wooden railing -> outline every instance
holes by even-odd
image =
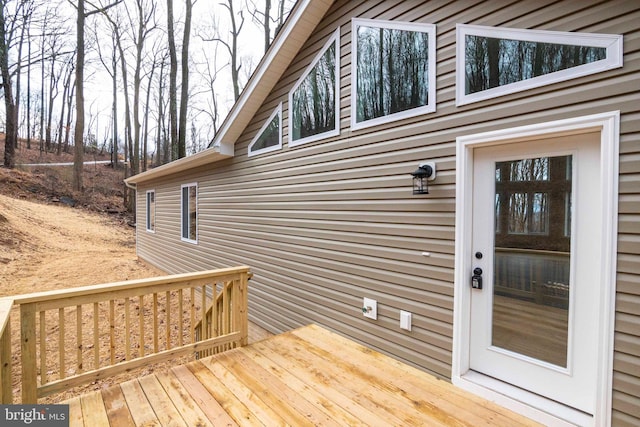
[[[196,341],[205,340],[214,336],[227,334],[236,327],[234,326],[233,305],[233,284],[229,281],[219,284],[211,289],[208,295],[215,303],[210,304],[203,317],[195,324],[195,337]],[[204,350],[198,352],[196,357],[203,357],[218,353],[232,348],[229,343],[221,343],[220,345]],[[248,272],[247,280],[251,279],[252,273]]]
[[[153,363],[170,361],[183,356],[192,356],[204,351],[226,349],[246,345],[248,340],[247,295],[248,266],[223,269],[31,294],[1,300],[0,319],[7,318],[12,304],[19,306],[21,348],[20,352],[22,403],[37,403],[37,399],[43,397]],[[10,334],[6,320],[0,338],[0,377],[3,403],[11,401],[11,368],[10,364],[11,344],[4,342]],[[224,290],[218,298],[216,291],[220,286]],[[222,318],[216,313],[224,313]]]
[[[10,317],[11,309],[13,305],[13,300],[4,298],[0,300],[0,404],[12,404],[12,376],[11,353],[11,338]]]
[[[557,252],[538,250],[528,250],[509,248],[496,248],[495,257],[495,273],[494,292],[500,295],[532,302],[541,305],[547,305],[567,309],[569,298],[569,286],[570,254],[566,252]]]

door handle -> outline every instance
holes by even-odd
[[[471,280],[471,285],[473,289],[482,289],[482,270],[480,267],[476,267],[475,269],[474,267],[473,274]]]

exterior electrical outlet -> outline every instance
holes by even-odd
[[[362,311],[364,316],[368,318],[370,318],[374,320],[377,320],[377,301],[369,298],[364,297],[366,298],[363,298],[363,304]]]

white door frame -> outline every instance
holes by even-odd
[[[452,364],[452,381],[456,386],[482,396],[516,412],[546,424],[561,425],[563,421],[598,426],[610,425],[611,419],[614,319],[615,311],[618,193],[619,111],[604,113],[458,137],[456,141],[456,206],[454,318]],[[600,131],[600,153],[602,193],[601,207],[602,211],[602,282],[610,285],[603,287],[599,308],[603,326],[597,332],[600,365],[598,367],[595,411],[593,417],[485,376],[469,369],[470,349],[469,345],[472,256],[471,238],[472,224],[473,155],[475,148],[554,136],[586,133]]]

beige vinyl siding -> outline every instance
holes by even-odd
[[[172,273],[239,264],[250,265],[255,276],[250,283],[250,320],[276,333],[313,322],[318,323],[385,353],[446,379],[451,376],[455,218],[455,141],[458,136],[616,110],[621,110],[618,264],[613,392],[613,424],[619,426],[640,424],[640,29],[640,5],[637,1],[591,2],[556,1],[408,2],[386,0],[373,2],[336,1],[234,146],[236,157],[138,187],[138,195],[152,187],[156,192],[156,234],[145,233],[144,215],[138,217],[138,253],[146,260]],[[455,107],[455,23],[536,29],[624,34],[624,67],[606,72],[467,105]],[[423,22],[437,25],[437,112],[356,131],[350,131],[351,16],[364,18]],[[291,148],[288,144],[288,93],[336,27],[340,25],[340,113],[341,135]],[[279,102],[283,102],[283,150],[247,158],[247,147]],[[180,242],[180,184],[198,182],[198,245]],[[438,175],[427,196],[412,196],[410,173],[424,160],[436,161]],[[378,321],[365,319],[360,312],[363,296],[378,300]],[[413,329],[410,333],[399,329],[399,310],[413,312]],[[144,198],[138,198],[138,212],[144,212]]]

